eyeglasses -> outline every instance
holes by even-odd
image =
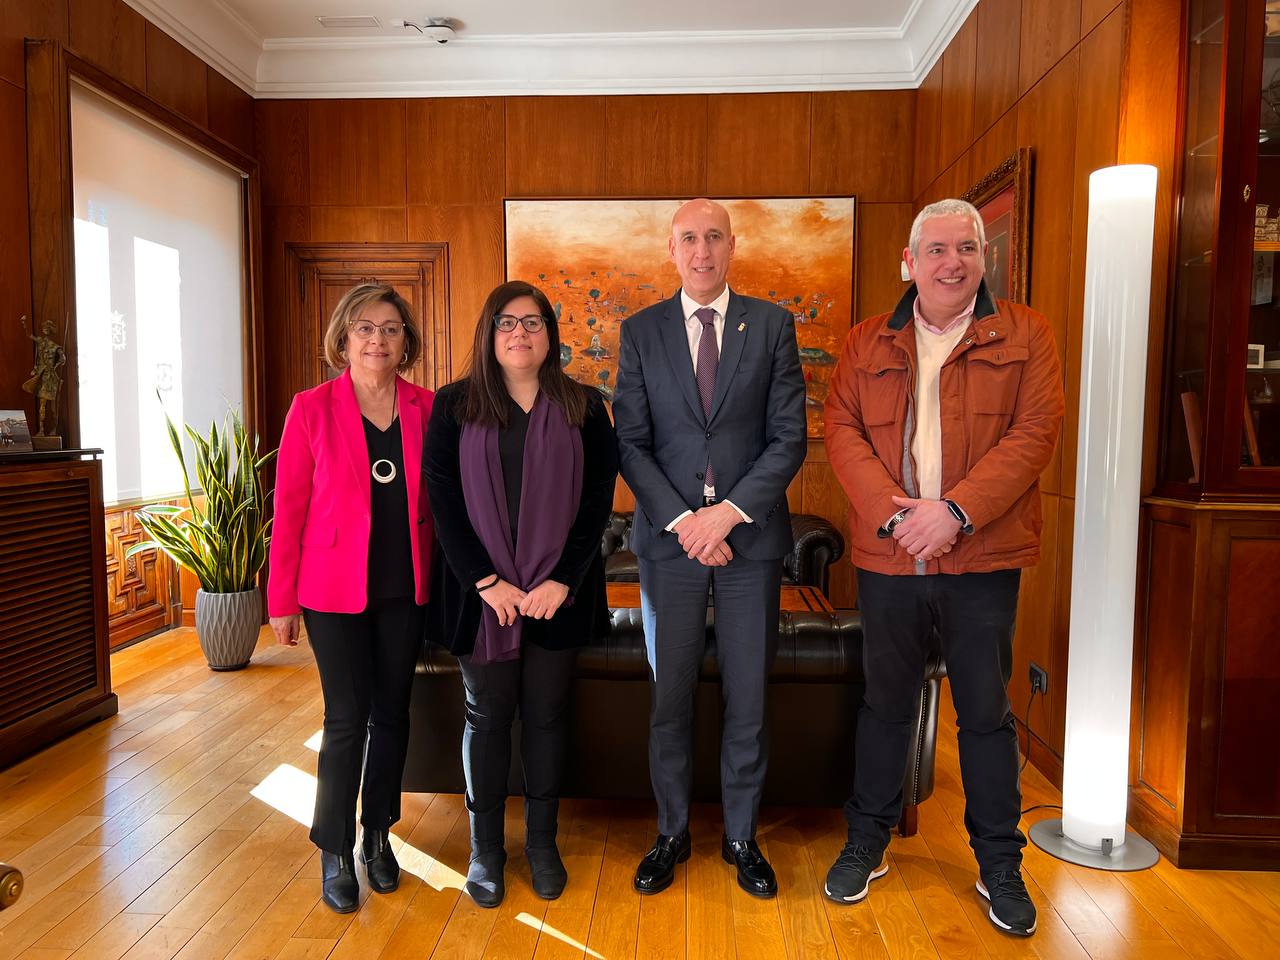
[[[387,339],[392,340],[400,338],[404,332],[404,324],[397,322],[387,322],[379,325],[365,320],[348,324],[353,336],[362,341],[366,341],[372,338],[376,332],[381,332]]]
[[[494,316],[493,321],[496,328],[503,332],[512,332],[518,323],[523,325],[526,331],[535,333],[543,329],[545,325],[545,318],[539,314],[528,315],[520,317],[504,314]]]

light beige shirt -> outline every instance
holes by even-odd
[[[928,323],[920,313],[918,298],[914,306],[917,364],[915,399],[915,430],[912,442],[912,454],[915,464],[918,499],[941,500],[942,448],[940,413],[940,369],[967,330],[972,319],[976,302],[976,296],[964,311],[940,328]]]

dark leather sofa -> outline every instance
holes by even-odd
[[[861,618],[856,610],[838,610],[833,613],[782,613],[778,649],[770,680],[770,758],[764,798],[766,804],[840,806],[851,792],[856,721],[863,695]],[[649,691],[643,631],[638,609],[613,610],[613,632],[606,640],[583,649],[578,657],[570,763],[564,795],[601,798],[651,798],[647,759]],[[438,647],[428,646],[419,662],[413,697],[411,739],[403,789],[414,792],[462,792],[465,788],[460,758],[463,717],[463,692],[456,659]],[[714,653],[714,614],[709,612],[707,646],[696,696],[693,787],[695,801],[719,801],[720,690],[718,668]],[[915,807],[932,793],[939,685],[945,670],[939,656],[933,655],[920,693],[904,790],[904,814],[900,829],[907,835],[915,831]],[[813,515],[793,515],[795,547],[784,563],[784,581],[827,588],[828,568],[843,554],[843,538],[828,521]],[[609,580],[636,581],[637,562],[628,549],[631,513],[614,513],[601,541]],[[511,791],[520,795],[522,781],[517,750],[512,752]]]

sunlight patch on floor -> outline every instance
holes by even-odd
[[[251,791],[252,795],[301,824],[311,826],[317,782],[314,776],[289,764],[281,764]],[[462,890],[465,883],[465,876],[434,858],[403,841],[399,841],[396,856],[402,870],[417,877],[423,882],[437,890],[453,889]],[[548,933],[554,936],[555,932],[549,929]]]
[[[605,960],[603,955],[587,947],[582,943],[570,937],[566,934],[547,924],[541,919],[523,912],[517,915],[516,920],[529,926],[570,946],[576,950],[584,951],[589,956],[601,960]]]

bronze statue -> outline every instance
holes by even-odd
[[[54,328],[52,321],[46,319],[42,326],[41,335],[37,336],[26,327],[26,315],[22,319],[23,325],[34,344],[34,365],[29,378],[23,385],[23,389],[38,399],[37,430],[33,437],[33,443],[36,438],[60,441],[57,422],[58,412],[57,401],[62,382],[60,371],[67,359],[64,349],[52,339]]]

